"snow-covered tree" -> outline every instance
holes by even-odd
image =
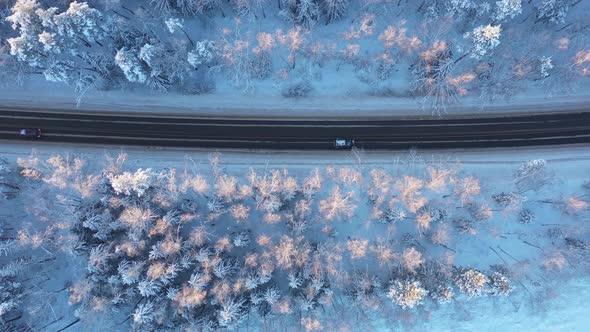
[[[12,28],[15,30],[19,29],[24,35],[30,35],[34,34],[40,29],[41,21],[36,11],[41,7],[37,0],[17,0],[14,5],[11,9],[12,14],[5,19],[12,24]]]
[[[322,0],[321,5],[323,11],[326,17],[328,22],[336,21],[344,17],[348,9],[349,4],[349,0]]]
[[[115,63],[123,72],[128,81],[133,82],[141,83],[145,83],[148,77],[146,66],[140,61],[139,55],[137,51],[125,47],[117,51],[115,58]]]
[[[526,200],[526,197],[519,193],[513,192],[501,192],[501,193],[493,195],[492,198],[497,204],[504,208],[514,208],[519,206],[522,202]]]
[[[18,277],[23,270],[29,263],[29,261],[25,259],[12,259],[12,260],[2,257],[2,264],[0,267],[0,324],[3,324],[7,314],[11,312],[19,307],[25,295],[22,283],[18,279]],[[7,256],[9,253],[0,251],[0,256]]]
[[[238,299],[230,298],[221,305],[221,309],[217,312],[218,322],[220,326],[230,328],[235,328],[245,317],[244,307],[245,301]]]
[[[123,194],[128,196],[135,195],[139,197],[143,196],[150,187],[154,178],[153,172],[149,169],[138,169],[135,173],[125,172],[121,174],[117,175],[111,175],[109,179],[110,179],[110,183],[113,189],[116,194]]]
[[[522,12],[522,0],[501,0],[496,2],[496,9],[494,15],[494,19],[500,21],[504,21],[504,20],[513,18],[518,15]]]
[[[407,281],[393,280],[389,286],[388,291],[386,296],[403,309],[411,309],[418,305],[422,304],[424,299],[428,292],[424,289],[419,281]]]
[[[519,214],[519,222],[523,223],[524,224],[528,224],[534,221],[536,218],[535,213],[528,209],[523,209]]]
[[[465,270],[459,273],[455,278],[455,282],[460,291],[469,297],[479,296],[483,295],[488,291],[489,283],[489,278],[484,274],[476,270],[471,269],[469,270]]]
[[[404,267],[408,272],[412,273],[416,273],[416,270],[424,263],[424,259],[422,257],[421,253],[414,248],[415,247],[411,247],[403,251],[402,258],[402,263]]]
[[[490,295],[499,296],[506,296],[512,292],[512,286],[509,279],[500,272],[493,272],[489,277],[489,289]]]
[[[501,25],[496,25],[494,26],[489,24],[485,26],[479,26],[474,29],[470,34],[465,35],[472,40],[473,44],[473,48],[472,57],[480,58],[496,47],[500,44]]]
[[[449,0],[442,2],[445,4],[447,13],[454,17],[460,18],[463,17],[471,17],[475,16],[478,8],[477,4],[472,0]]]
[[[14,46],[13,53],[19,54],[20,58],[24,58],[25,48],[32,50],[36,48],[58,53],[67,46],[72,53],[77,52],[73,46],[77,45],[82,41],[88,47],[90,42],[97,42],[106,36],[102,14],[97,10],[91,7],[85,2],[72,1],[65,12],[57,14],[58,9],[54,7],[43,9],[36,0],[18,0],[12,9],[13,14],[6,19],[12,23],[13,30],[19,29],[21,35],[8,43]]]
[[[18,60],[30,63],[28,64],[35,67],[40,65],[44,58],[38,53],[38,49],[43,48],[39,40],[39,35],[43,33],[42,28],[42,22],[36,12],[41,8],[37,0],[18,0],[11,9],[12,14],[5,19],[12,24],[11,25],[14,30],[19,30],[20,35],[16,37],[8,38],[7,41],[10,48],[10,54],[17,57]]]
[[[187,61],[188,59],[189,64],[196,68],[201,65],[210,63],[213,61],[215,52],[215,42],[208,40],[204,40],[200,41],[197,41],[193,50],[189,51]]]
[[[160,14],[165,15],[169,15],[172,13],[174,5],[175,0],[150,0],[150,5],[154,7]],[[185,6],[181,7],[188,12],[190,7],[190,2],[188,1],[176,1],[180,4]]]
[[[237,13],[237,14],[241,16],[246,16],[251,15],[257,17],[257,13],[260,11],[265,18],[266,14],[264,8],[268,6],[269,0],[231,0],[232,5]]]
[[[155,318],[154,315],[154,303],[150,301],[144,303],[140,303],[135,310],[133,314],[133,322],[134,326],[141,327],[149,324],[153,322]]]
[[[411,70],[415,80],[411,83],[412,91],[417,97],[421,97],[421,103],[423,107],[430,107],[433,113],[439,115],[446,111],[447,106],[458,102],[459,96],[467,94],[467,90],[466,86],[474,80],[476,76],[472,72],[467,72],[454,76],[453,74],[456,67],[456,60],[452,60],[452,53],[450,45],[445,41],[441,40],[436,40],[432,46],[421,52],[417,62],[411,66]]]
[[[170,33],[174,33],[178,31],[182,31],[184,28],[184,21],[178,18],[172,17],[166,20],[165,21],[165,25]]]
[[[537,16],[537,21],[542,21],[549,22],[557,24],[564,23],[571,4],[571,0],[543,0],[537,8],[538,11]]]
[[[283,6],[286,7],[281,10],[280,15],[293,22],[294,23],[300,24],[309,29],[314,26],[317,22],[320,16],[320,7],[317,0],[283,0]]]
[[[56,61],[49,64],[48,68],[43,71],[43,75],[47,81],[56,82],[62,82],[68,84],[72,82],[76,77],[78,73],[75,69],[75,65],[71,62],[61,61]]]
[[[103,28],[102,15],[100,11],[91,7],[85,2],[72,1],[70,4],[66,12],[54,16],[53,19],[56,30],[59,35],[69,37],[70,39],[83,38],[85,41],[90,42],[98,41],[102,39],[107,35]]]
[[[554,68],[552,57],[543,56],[539,58],[539,62],[540,64],[539,69],[540,73],[543,78],[547,77],[551,75],[551,73],[550,73]]]
[[[297,13],[296,20],[303,25],[308,28],[313,27],[319,18],[320,13],[319,6],[316,0],[299,0],[297,6]]]
[[[353,192],[349,192],[343,195],[340,187],[341,186],[336,186],[332,191],[329,197],[324,200],[320,200],[320,212],[324,215],[326,219],[330,220],[337,219],[348,219],[352,217],[355,211],[356,206],[352,200],[353,196]]]

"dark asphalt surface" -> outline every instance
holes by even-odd
[[[44,131],[40,141],[101,144],[223,148],[276,149],[332,149],[335,138],[354,139],[357,146],[367,149],[450,148],[506,147],[584,143],[590,142],[590,111],[536,114],[513,116],[490,116],[458,118],[454,117],[439,119],[428,118],[422,119],[327,119],[245,119],[229,118],[163,117],[146,114],[127,115],[107,114],[94,114],[72,111],[13,110],[0,108],[0,139],[23,140],[18,134],[19,128],[40,128]]]

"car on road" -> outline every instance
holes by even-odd
[[[337,149],[349,149],[353,147],[355,142],[353,139],[335,139],[334,142],[334,147]]]
[[[19,134],[21,137],[30,138],[35,138],[33,139],[40,138],[42,135],[42,130],[38,128],[23,128],[19,130]]]

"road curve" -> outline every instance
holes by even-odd
[[[276,149],[333,149],[334,138],[355,138],[355,145],[367,149],[450,148],[506,147],[586,143],[590,142],[590,111],[517,115],[503,115],[475,117],[452,117],[440,119],[426,118],[387,119],[383,118],[333,119],[295,119],[167,117],[163,115],[137,114],[106,114],[79,112],[66,110],[58,111],[11,109],[0,107],[0,139],[22,139],[17,134],[19,128],[43,128],[42,141],[99,144],[223,148]]]

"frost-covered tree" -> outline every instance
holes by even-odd
[[[504,20],[513,18],[518,15],[522,12],[522,0],[501,0],[496,2],[496,8],[494,14],[494,19],[500,21],[504,21]]]
[[[464,36],[472,40],[473,45],[472,57],[476,58],[480,58],[496,47],[500,44],[501,25],[493,25],[489,24],[485,26],[479,26],[474,29],[471,33],[468,33]]]

